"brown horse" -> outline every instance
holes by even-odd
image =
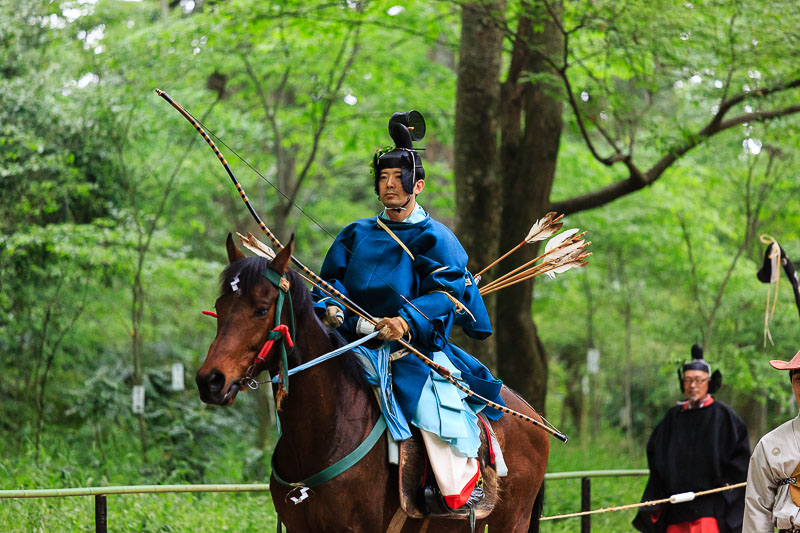
[[[262,274],[268,268],[286,276],[290,282],[291,307],[283,304],[280,323],[289,325],[293,309],[296,336],[294,348],[288,354],[289,367],[294,367],[343,345],[341,337],[324,326],[314,312],[310,293],[299,275],[289,269],[293,240],[271,261],[258,257],[245,258],[229,236],[226,244],[229,262],[221,277],[223,289],[215,304],[218,315],[217,333],[196,379],[201,399],[206,403],[230,405],[241,387],[243,378],[276,322],[275,312],[279,289]],[[279,416],[282,434],[274,453],[273,463],[281,478],[290,482],[302,480],[326,468],[354,450],[369,434],[380,414],[378,405],[353,353],[345,354],[291,376],[289,393],[282,402]],[[278,516],[290,532],[386,531],[399,508],[397,467],[388,463],[386,436],[382,435],[374,447],[356,464],[341,474],[309,491],[307,499],[295,505],[290,498],[299,494],[271,478],[271,494]],[[500,497],[492,513],[476,524],[476,531],[509,532],[537,531],[542,499],[541,492],[549,446],[548,436],[544,431],[511,416],[504,416],[493,424],[509,470],[508,476],[500,478]],[[416,532],[426,528],[428,532],[470,531],[467,521],[448,519],[423,520],[407,518],[401,531]],[[510,408],[539,419],[535,411],[513,391],[503,386],[502,398]],[[274,345],[255,371],[268,370],[272,376],[280,372],[280,349]]]

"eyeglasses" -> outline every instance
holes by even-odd
[[[706,377],[704,378],[683,378],[683,381],[684,385],[690,385],[695,384],[699,385],[705,382],[710,378]]]

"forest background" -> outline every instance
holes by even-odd
[[[334,1],[330,2],[21,0],[0,6],[0,330],[1,488],[36,488],[109,484],[267,481],[269,451],[276,438],[266,394],[243,395],[232,408],[212,408],[199,402],[192,380],[215,333],[214,321],[199,312],[214,305],[228,232],[259,232],[222,169],[194,130],[153,91],[162,88],[203,122],[215,137],[259,213],[282,241],[295,232],[297,257],[317,269],[334,235],[348,222],[378,212],[368,167],[373,150],[389,143],[386,123],[392,112],[419,109],[428,122],[424,159],[428,179],[419,203],[456,232],[470,254],[473,273],[523,239],[533,221],[551,209],[567,214],[565,227],[588,229],[593,254],[589,267],[498,292],[487,301],[497,331],[490,342],[468,346],[572,438],[567,447],[553,441],[550,470],[645,467],[644,442],[666,409],[679,398],[676,370],[697,342],[725,379],[719,397],[744,416],[753,441],[796,412],[785,375],[769,368],[768,359],[789,359],[799,348],[797,308],[784,276],[768,340],[764,333],[767,287],[754,278],[765,249],[758,236],[767,232],[780,242],[790,258],[800,258],[800,146],[798,33],[800,7],[793,1],[686,2],[598,1],[528,2]],[[0,517],[21,516],[35,529],[85,519],[80,509],[18,503],[4,507]],[[179,500],[167,500],[172,507],[128,508],[117,517],[144,530],[171,530]],[[528,246],[485,276],[488,281],[537,254],[537,246]],[[146,412],[131,413],[131,390],[138,383],[146,387]],[[188,388],[171,391],[171,368],[182,363]],[[590,349],[599,354],[596,370],[586,363]],[[210,513],[227,514],[206,498]]]

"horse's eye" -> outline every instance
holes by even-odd
[[[255,312],[255,316],[260,318],[266,316],[269,310],[267,307],[259,307]]]

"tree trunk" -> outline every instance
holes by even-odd
[[[500,180],[497,170],[497,147],[498,113],[500,90],[499,83],[503,33],[493,21],[492,12],[504,8],[502,2],[476,2],[463,5],[461,17],[461,50],[458,67],[454,148],[454,167],[457,209],[455,232],[470,257],[468,267],[473,274],[478,272],[498,256],[498,241],[500,213]],[[496,366],[496,353],[493,337],[480,343],[454,332],[454,340],[469,352],[477,356],[492,368]],[[493,307],[494,297],[488,296],[486,303],[490,316],[494,317]],[[483,285],[492,277],[490,272],[483,276]]]
[[[551,55],[561,47],[561,34],[543,8],[529,13],[536,21],[524,17],[520,19],[508,76],[502,87],[501,136],[502,193],[500,250],[508,250],[518,243],[527,233],[528,225],[545,214],[549,207],[549,196],[555,173],[562,123],[562,103],[555,95],[555,89],[538,75],[552,72],[540,54],[530,51],[535,48]],[[547,358],[532,317],[533,280],[515,285],[513,289],[499,292],[496,307],[496,323],[499,377],[529,400],[536,409],[544,410],[548,375]],[[510,257],[505,269],[510,269],[534,258],[538,252],[539,246],[529,245]],[[531,84],[530,77],[538,80]]]
[[[588,350],[596,349],[594,333],[594,320],[593,320],[595,309],[592,290],[587,276],[583,275],[583,284],[586,295],[587,311],[586,321],[587,339],[587,349],[586,358],[587,362],[582,379],[582,385],[584,379],[587,386],[581,387],[582,399],[582,406],[578,430],[578,437],[584,450],[588,448],[590,438],[589,425],[590,415],[589,410],[591,405],[593,412],[591,415],[591,419],[593,423],[591,434],[595,434],[597,429],[596,424],[599,415],[596,411],[595,393],[596,375],[591,373],[588,362]]]
[[[131,319],[131,336],[134,374],[133,381],[133,386],[140,386],[144,384],[142,354],[142,325],[144,309],[144,290],[142,280],[143,265],[146,249],[140,245],[138,249],[139,258],[132,288]],[[141,446],[142,462],[147,465],[147,426],[143,413],[137,414]]]

